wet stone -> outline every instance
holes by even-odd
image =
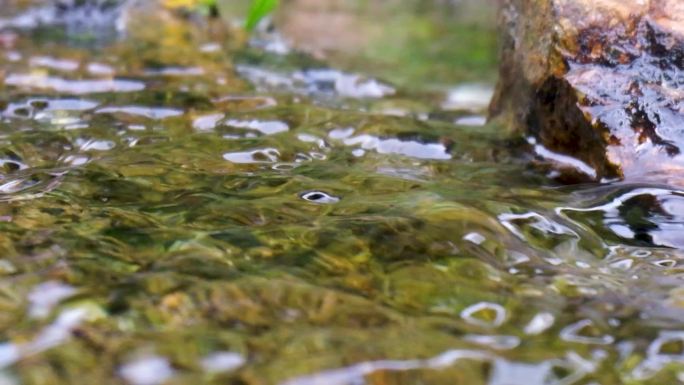
[[[502,3],[500,18],[502,32],[501,78],[491,109],[492,115],[500,117],[503,124],[538,140],[538,154],[576,179],[610,180],[616,177],[639,180],[653,178],[659,174],[662,179],[679,179],[677,175],[684,165],[681,153],[684,138],[678,129],[684,121],[681,92],[683,83],[684,32],[680,26],[684,20],[684,8],[679,0],[626,1],[548,0],[537,2],[526,0],[507,0]],[[579,163],[593,171],[588,173],[577,167]],[[561,156],[568,156],[575,160],[570,162]]]

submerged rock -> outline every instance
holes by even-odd
[[[684,22],[684,2],[679,0],[504,0],[499,16],[503,30],[501,78],[491,109],[492,116],[507,124],[512,129],[526,132],[539,155],[567,166],[575,173],[597,179],[621,177],[635,179],[658,172],[670,176],[684,169]]]

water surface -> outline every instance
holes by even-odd
[[[509,138],[483,117],[492,86],[494,62],[484,74],[469,68],[428,82],[429,67],[413,73],[366,56],[368,67],[334,56],[330,64],[290,49],[270,50],[273,35],[260,36],[245,49],[242,35],[221,22],[144,7],[129,13],[124,29],[95,34],[86,22],[53,27],[46,8],[20,10],[14,1],[4,12],[0,40],[0,384],[281,384],[285,385],[428,384],[546,385],[555,384],[674,384],[684,382],[684,293],[682,283],[684,192],[667,184],[617,182],[567,186],[557,182],[553,164],[566,160],[543,153],[525,155],[521,138]],[[435,10],[416,12],[414,22],[428,23]],[[48,19],[34,24],[36,13]]]

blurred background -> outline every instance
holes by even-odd
[[[371,75],[380,76],[400,85],[417,84],[438,87],[476,79],[494,81],[496,73],[496,5],[494,0],[284,0],[272,20],[285,41],[297,48],[330,62],[333,66],[351,70],[360,70]],[[238,20],[248,12],[249,0],[218,0],[218,6],[222,16],[230,21]]]

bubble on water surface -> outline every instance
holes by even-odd
[[[340,198],[321,191],[311,191],[300,194],[301,198],[307,201],[320,204],[332,204],[340,202]]]
[[[5,173],[12,173],[18,171],[27,169],[29,166],[17,160],[11,159],[0,159],[0,172]]]
[[[463,320],[473,325],[489,328],[493,328],[500,327],[506,320],[506,309],[497,303],[482,302],[471,306],[463,310],[460,315]]]
[[[281,171],[288,171],[293,170],[298,167],[298,164],[294,163],[277,163],[272,166],[273,171],[274,170]]]
[[[676,267],[678,263],[676,260],[667,259],[665,260],[661,260],[653,262],[653,264],[659,267],[666,268],[672,268]]]
[[[636,258],[646,258],[652,255],[652,252],[648,250],[634,250],[631,255]]]

